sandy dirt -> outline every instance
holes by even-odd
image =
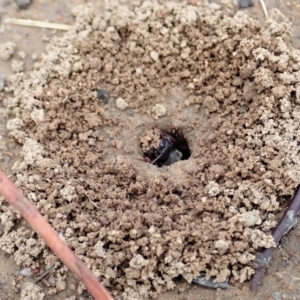
[[[253,261],[257,252],[273,245],[271,234],[298,182],[300,167],[298,155],[300,110],[300,86],[299,82],[300,54],[291,44],[292,26],[280,12],[272,11],[272,18],[262,25],[242,12],[235,13],[229,5],[223,7],[203,2],[195,5],[171,2],[163,4],[148,3],[132,8],[111,3],[102,10],[86,5],[73,9],[56,2],[62,17],[52,21],[71,20],[70,10],[75,17],[74,29],[64,35],[47,32],[43,39],[47,44],[43,55],[41,43],[36,57],[20,53],[17,39],[3,40],[1,52],[5,77],[13,70],[15,74],[8,78],[6,89],[0,96],[4,104],[1,113],[8,121],[3,121],[1,155],[7,171],[65,240],[118,299],[146,299],[153,297],[180,299],[253,299],[247,284],[253,273]],[[7,300],[20,291],[21,299],[74,299],[79,296],[88,299],[82,285],[77,283],[45,245],[26,225],[13,210],[2,203],[0,248],[7,254],[11,255],[18,266],[6,263],[6,269],[13,275],[3,278]],[[263,287],[255,299],[297,299],[300,271],[297,266],[299,225],[285,240],[276,253]],[[156,128],[166,131],[180,130],[188,143],[191,155],[188,159],[159,168],[144,157],[149,149],[159,146],[160,138]],[[188,284],[201,273],[220,282],[230,277],[231,287],[227,290],[209,290]],[[43,282],[33,285],[33,279],[50,266],[54,269]],[[32,7],[32,14],[48,7],[44,1]],[[30,271],[29,282],[18,273],[25,268]],[[108,92],[110,101],[103,97],[99,90]],[[10,7],[7,11],[17,15],[22,13]],[[176,292],[165,292],[176,287]],[[6,282],[11,280],[11,288]]]

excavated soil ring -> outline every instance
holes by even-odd
[[[62,38],[56,38],[50,42],[41,62],[29,74],[17,74],[11,78],[11,89],[15,95],[8,100],[10,109],[15,117],[6,124],[10,132],[23,146],[22,157],[13,167],[17,183],[67,242],[112,292],[124,299],[146,299],[174,286],[174,280],[180,275],[189,282],[203,272],[221,282],[231,275],[231,282],[248,280],[253,273],[252,262],[260,248],[273,246],[270,230],[277,224],[276,214],[280,209],[278,200],[280,196],[291,195],[298,182],[300,167],[298,152],[300,114],[299,103],[300,53],[287,44],[291,34],[286,20],[276,11],[263,29],[241,12],[232,18],[224,16],[216,7],[168,3],[162,5],[147,3],[131,11],[121,6],[108,5],[104,12],[95,14],[93,7],[83,6],[73,11],[77,19],[74,28]],[[0,241],[1,249],[13,254],[18,264],[35,267],[45,264],[59,266],[56,258],[34,234],[21,224],[18,229],[12,228],[19,217],[3,204],[1,222],[5,225],[5,232]],[[191,152],[190,159],[159,168],[144,161],[140,145],[143,133],[156,126],[163,128],[179,128],[187,139]],[[96,97],[99,89],[106,89],[110,95],[108,105]],[[65,281],[65,270],[61,269],[60,282]]]

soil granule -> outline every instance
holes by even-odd
[[[253,260],[257,251],[274,245],[270,230],[278,223],[278,214],[299,182],[300,168],[299,150],[300,134],[300,51],[290,47],[290,24],[276,9],[263,27],[240,11],[233,17],[224,16],[216,5],[210,6],[207,0],[199,6],[169,2],[162,4],[147,1],[131,9],[108,0],[104,11],[97,11],[88,5],[78,7],[73,10],[76,20],[75,27],[62,37],[53,37],[41,58],[28,73],[17,73],[9,78],[10,86],[6,88],[7,108],[11,118],[6,125],[10,133],[23,146],[20,159],[12,166],[15,182],[33,202],[66,242],[111,291],[121,299],[147,299],[175,286],[174,280],[180,276],[190,282],[202,272],[219,282],[225,281],[229,275],[231,284],[248,280],[253,273]],[[48,293],[53,294],[65,288],[66,270],[38,236],[22,222],[19,215],[3,203],[1,207],[1,222],[5,232],[0,239],[0,246],[5,252],[13,254],[18,265],[34,268],[54,266],[56,270],[56,288],[49,288]],[[157,126],[164,129],[177,128],[188,141],[191,154],[189,159],[159,168],[144,160],[140,141]],[[99,90],[108,91],[110,100],[107,105],[96,96]],[[150,139],[144,145],[156,143]]]

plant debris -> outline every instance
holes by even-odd
[[[6,18],[4,21],[4,23],[8,24],[12,24],[21,26],[25,26],[34,27],[51,29],[62,30],[68,30],[72,28],[72,26],[71,25],[55,23],[48,22],[42,21],[32,20],[24,19]]]
[[[277,246],[283,237],[285,235],[296,225],[297,221],[297,215],[300,209],[300,186],[298,186],[294,196],[291,201],[291,202],[279,223],[276,227],[272,235]],[[255,268],[255,273],[252,280],[250,287],[251,291],[257,291],[262,283],[264,274],[271,260],[272,255],[276,248],[277,247],[271,247],[258,254],[255,260],[256,267]]]
[[[94,297],[97,300],[103,299],[104,300],[114,300],[107,291],[86,266],[59,237],[57,234],[37,210],[33,204],[26,198],[23,195],[10,180],[6,177],[4,173],[0,171],[0,195],[4,197],[11,206],[18,211],[21,215],[32,227],[36,233],[37,233],[44,239],[45,243],[64,263],[85,285]],[[35,284],[42,279],[54,268],[51,265],[47,270],[40,275],[35,281]],[[34,243],[33,239],[31,239],[30,244]]]

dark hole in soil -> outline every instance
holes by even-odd
[[[178,129],[166,130],[159,129],[159,134],[160,142],[158,148],[150,148],[144,155],[151,163],[159,167],[166,166],[170,165],[180,160],[186,160],[190,157],[191,153],[189,148],[188,143],[181,130]]]
[[[296,91],[294,90],[292,90],[290,94],[291,96],[291,100],[294,101],[296,100]]]

